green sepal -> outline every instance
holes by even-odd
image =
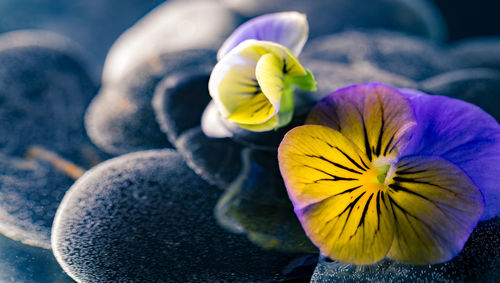
[[[306,69],[307,74],[303,76],[293,77],[292,76],[293,83],[301,89],[305,91],[316,91],[317,89],[317,81],[316,81],[314,76],[310,70]]]

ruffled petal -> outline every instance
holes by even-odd
[[[378,83],[368,83],[355,85],[336,91],[323,99],[312,109],[306,122],[308,124],[317,124],[326,126],[339,131],[362,149],[370,161],[377,157],[382,156],[395,158],[408,142],[415,124],[415,119],[413,110],[407,99],[395,89],[386,85]]]
[[[253,40],[246,40],[235,48],[217,63],[212,72],[209,82],[209,92],[222,117],[246,129],[253,131],[267,131],[285,125],[290,121],[293,110],[293,88],[288,89],[285,79],[301,77],[305,77],[305,80],[313,78],[308,73],[300,64],[295,56],[286,48],[278,44],[270,42]],[[283,101],[285,108],[281,105]]]
[[[388,192],[385,194],[392,212],[394,227],[394,242],[387,256],[401,262],[415,264],[432,264],[446,261],[454,257],[462,248],[478,221],[483,212],[483,199],[478,189],[461,169],[449,162],[439,157],[414,156],[403,158],[397,163],[394,177],[388,185]]]
[[[255,69],[255,65],[237,62],[243,60],[238,56],[234,56],[232,57],[225,57],[231,60],[222,61],[214,67],[209,82],[209,88],[210,94],[218,109],[222,116],[226,118],[240,105],[260,92],[260,89],[254,75]]]
[[[275,42],[280,44],[288,48],[298,57],[308,37],[308,23],[305,15],[297,12],[281,12],[260,16],[248,21],[236,29],[223,44],[218,53],[218,61],[231,51],[235,47],[243,41],[250,39]]]
[[[460,167],[472,180],[484,196],[485,204],[484,213],[481,219],[486,220],[500,213],[500,126],[494,118],[476,106],[459,100],[441,96],[428,95],[414,90],[402,89],[401,91],[408,97],[415,111],[417,121],[419,126],[415,129],[414,135],[404,154],[434,155],[440,156]]]

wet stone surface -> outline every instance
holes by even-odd
[[[15,240],[28,244],[50,249],[50,233],[54,216],[58,206],[63,197],[66,190],[70,187],[74,180],[48,163],[36,160],[28,160],[10,157],[0,154],[0,233],[1,233]]]
[[[413,88],[417,86],[417,82],[399,75],[382,70],[367,62],[356,62],[349,64],[322,61],[317,59],[304,59],[302,61],[305,67],[309,69],[314,74],[318,84],[318,90],[315,92],[306,92],[298,90],[302,97],[307,97],[314,101],[318,101],[337,89],[353,84],[369,82],[382,82],[397,87],[402,87]]]
[[[40,145],[61,155],[84,167],[91,167],[99,158],[99,154],[89,141],[84,131],[82,119],[85,108],[95,93],[96,87],[78,60],[73,58],[71,54],[64,53],[60,47],[50,47],[36,44],[36,40],[27,40],[26,44],[16,42],[15,47],[9,48],[8,43],[3,41],[4,46],[0,51],[0,153],[16,156],[23,156],[31,145]],[[3,40],[10,40],[11,37],[4,38],[0,36],[0,47]],[[62,47],[67,43],[61,42]]]
[[[459,60],[461,68],[493,68],[499,70],[500,68],[500,36],[492,36],[490,37],[485,37],[471,38],[453,43],[449,48],[450,54]]]
[[[108,157],[94,147],[86,135],[82,121],[84,109],[95,93],[96,87],[84,67],[75,44],[63,37],[46,32],[21,31],[5,34],[0,37],[0,212],[0,232],[14,239],[24,243],[50,249],[50,231],[55,212],[64,194],[82,169],[77,167],[89,168]],[[60,164],[57,167],[53,162],[56,158]],[[68,161],[61,162],[62,158]]]
[[[208,182],[224,190],[236,179],[241,169],[241,151],[244,147],[229,138],[211,138],[206,136],[203,132],[200,127],[196,127],[187,131],[180,136],[176,144],[177,149],[184,158],[189,166],[201,177]]]
[[[97,146],[108,153],[116,155],[136,151],[149,149],[171,147],[166,136],[161,130],[156,120],[152,104],[153,95],[157,86],[162,79],[174,73],[190,70],[203,69],[215,65],[216,51],[203,49],[204,50],[186,50],[162,54],[158,54],[147,63],[140,66],[131,74],[125,78],[118,85],[104,85],[97,96],[90,105],[86,113],[85,122],[88,135]]]
[[[210,100],[210,95],[208,91],[208,82],[211,70],[213,66],[209,65],[206,66],[200,66],[188,71],[175,73],[167,77],[159,83],[156,89],[153,101],[153,106],[156,118],[161,130],[166,134],[172,144],[176,144],[178,137],[185,131],[200,125],[202,114]]]
[[[262,14],[286,10],[298,11],[307,14],[311,37],[342,31],[347,28],[382,28],[415,34],[441,41],[446,35],[446,31],[443,18],[431,1],[421,0],[412,1],[390,0],[373,1],[351,0],[317,0],[313,1],[291,0],[276,0],[272,1],[262,0],[247,1],[235,0],[218,0],[246,16],[253,17]]]
[[[253,281],[278,281],[291,278],[282,274],[288,264],[301,255],[280,253],[262,250],[249,242],[242,236],[226,232],[215,223],[213,211],[219,191],[202,180],[184,164],[182,157],[173,150],[138,152],[113,159],[94,168],[77,181],[63,200],[54,222],[52,243],[55,255],[65,271],[79,281],[114,281],[181,282],[216,281],[232,282]],[[304,278],[310,275],[301,273]]]
[[[103,84],[120,84],[126,77],[137,73],[137,67],[157,58],[160,54],[191,49],[217,49],[227,37],[241,21],[240,17],[221,4],[214,0],[168,0],[146,15],[121,35],[112,46],[107,55],[103,71]]]
[[[294,212],[292,204],[288,198],[286,188],[280,175],[276,153],[258,150],[253,150],[246,148],[243,153],[243,167],[239,176],[229,187],[219,200],[215,209],[215,214],[219,224],[233,232],[246,234],[249,239],[259,246],[284,251],[318,253],[317,249],[306,236]]]
[[[451,70],[457,67],[457,64],[452,56],[447,54],[445,50],[431,42],[421,38],[401,33],[382,30],[367,30],[353,31],[355,30],[325,36],[310,40],[304,48],[301,58],[308,59],[314,59],[346,64],[362,63],[371,65],[375,68],[414,80],[421,80],[445,71]]]
[[[10,283],[25,282],[43,282],[66,283],[74,282],[61,268],[54,257],[52,251],[23,244],[17,241],[12,240],[2,235],[0,235],[0,264],[0,282]]]
[[[145,1],[139,0],[129,0],[125,2],[120,0],[76,0],[72,1],[58,0],[25,0],[21,1],[1,1],[0,6],[0,32],[22,29],[46,29],[66,36],[77,42],[85,48],[91,56],[89,63],[93,65],[92,71],[96,77],[100,76],[103,61],[109,48],[122,31],[126,29],[148,11],[165,0],[158,0]]]

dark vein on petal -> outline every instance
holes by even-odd
[[[341,192],[334,195],[332,196],[337,196],[347,193],[352,192],[357,189],[363,186],[361,185],[354,187]]]
[[[415,179],[400,177],[397,176],[392,179],[396,182],[402,182],[411,183],[422,184],[436,187],[442,189],[451,193],[455,196],[458,194],[454,191],[439,185],[426,181],[420,181]]]
[[[381,191],[379,190],[377,194],[376,200],[376,204],[377,220],[377,230],[376,228],[375,235],[380,229],[380,220],[381,212],[380,203]]]
[[[407,169],[399,171],[397,171],[394,173],[397,175],[404,175],[423,173],[428,171],[429,170],[421,169],[423,170],[411,171],[407,171]]]
[[[354,165],[360,169],[360,170],[365,171],[370,168],[368,168],[365,164],[366,168],[365,170],[363,167],[362,167],[356,162],[348,155],[343,151],[339,148],[337,147],[333,147],[336,149],[342,154]],[[364,163],[361,158],[361,160],[363,163],[364,165]]]
[[[337,167],[353,173],[358,174],[363,174],[360,172],[355,170],[344,166],[340,164],[334,162],[322,156],[312,155],[305,154],[305,156],[311,157],[312,158],[316,158],[327,162]]]
[[[267,107],[268,109],[270,105],[271,107],[272,105],[266,103],[264,104],[255,110],[254,110],[250,116],[251,117],[252,117],[258,113],[260,111]],[[269,108],[268,111],[266,112],[269,112]]]
[[[365,149],[367,156],[370,162],[371,160],[372,162],[372,153],[369,141],[366,127],[363,115],[362,117],[363,129],[364,135]]]
[[[406,214],[412,217],[423,224],[423,225],[427,227],[431,233],[435,235],[441,239],[445,242],[448,242],[448,240],[442,236],[437,232],[427,223],[418,217],[414,215],[405,209],[400,206],[390,195],[388,195],[389,201],[391,202],[391,206],[393,204],[405,214]],[[410,225],[411,227],[411,222]]]
[[[359,179],[341,177],[337,176],[334,175],[318,168],[313,167],[308,165],[302,164],[301,166],[313,169],[314,170],[318,171],[332,177],[332,179],[319,179],[315,181],[344,181],[342,180],[349,181],[356,181]]]
[[[353,209],[356,204],[360,199],[366,192],[363,192],[340,213],[336,218],[340,217],[342,215],[349,209],[349,211],[338,238],[339,240],[342,235],[345,229],[345,227],[351,214]]]
[[[383,155],[386,156],[388,152],[389,148],[391,144],[394,140],[394,137],[396,136],[392,135],[388,143],[385,148]]]
[[[380,127],[378,139],[377,144],[375,151],[375,154],[377,157],[380,156],[382,144],[382,140],[384,132],[385,123],[384,114],[384,107],[382,106],[382,102],[380,101],[380,97],[378,97],[380,107],[381,117],[381,127]]]
[[[390,184],[389,187],[393,189],[397,192],[400,191],[408,193],[424,199],[428,201],[432,202],[430,199],[425,196],[413,191],[403,187],[398,184],[394,183],[395,184]]]
[[[413,232],[420,241],[421,242],[426,246],[427,246],[427,242],[423,240],[416,230],[413,226],[408,217],[409,215],[413,217],[418,220],[417,218],[413,216],[410,214],[398,204],[388,195],[389,200],[393,209],[393,213],[395,211],[394,208],[393,204],[402,212],[405,217],[407,222],[413,231]],[[405,241],[408,245],[408,243],[405,238]],[[400,248],[402,247],[399,244]],[[422,221],[419,220],[421,223]]]

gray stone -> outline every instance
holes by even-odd
[[[176,148],[186,161],[187,165],[193,169],[198,175],[208,182],[224,190],[228,187],[231,182],[237,177],[241,169],[241,151],[244,147],[229,138],[211,138],[206,136],[199,126],[184,132],[179,138],[176,143]]]
[[[10,239],[0,234],[0,282],[7,283],[18,283],[22,282],[41,283],[49,282],[58,283],[69,283],[74,282],[69,276],[64,273],[54,257],[51,251],[44,249],[23,244],[19,242]]]
[[[74,0],[70,1],[60,0],[24,0],[20,1],[0,1],[0,32],[4,32],[22,29],[43,29],[62,34],[77,42],[85,48],[91,56],[89,63],[93,66],[90,70],[96,78],[100,76],[105,56],[110,47],[117,37],[126,29],[132,25],[142,16],[157,5],[161,4],[165,0],[129,0],[125,2],[121,0]]]
[[[26,160],[7,156],[0,154],[0,232],[10,238],[21,242],[27,244],[50,249],[50,235],[53,219],[58,206],[68,188],[73,184],[74,180],[48,163],[43,161],[33,160]]]
[[[450,54],[456,58],[462,68],[489,68],[500,69],[500,36],[492,36],[488,37],[472,38],[456,42],[451,45],[449,49]]]
[[[208,81],[213,65],[198,66],[195,70],[190,70],[182,72],[177,72],[167,77],[161,82],[157,86],[153,100],[153,106],[156,118],[161,130],[168,136],[170,142],[175,145],[178,138],[183,132],[192,128],[200,126],[202,114],[205,108],[211,99],[208,89]]]
[[[247,149],[243,150],[243,167],[239,176],[229,187],[219,200],[215,210],[215,214],[219,223],[231,231],[244,234],[253,242],[261,247],[284,251],[318,253],[317,249],[306,236],[297,217],[294,212],[292,204],[288,197],[286,188],[280,173],[276,152],[270,152]]]
[[[171,52],[188,49],[217,49],[234,29],[240,20],[234,13],[214,0],[171,0],[157,7],[121,35],[113,45],[106,58],[103,73],[103,84],[121,84],[126,77],[136,72],[136,68],[163,53]]]
[[[185,50],[162,54],[158,54],[147,63],[139,66],[118,85],[109,84],[102,87],[98,95],[92,102],[86,112],[85,121],[87,132],[92,141],[101,149],[111,154],[120,154],[142,150],[170,147],[166,135],[161,131],[156,119],[152,104],[155,89],[163,78],[175,73],[191,70],[205,69],[215,64],[216,54],[214,50]]]
[[[375,68],[417,81],[459,67],[454,57],[450,55],[443,49],[426,39],[408,35],[401,33],[384,30],[353,30],[336,34],[328,35],[310,40],[305,46],[300,58],[314,59],[346,64],[361,64],[365,65],[369,64]]]
[[[398,88],[415,88],[418,84],[412,80],[378,68],[374,65],[365,61],[355,62],[348,64],[326,61],[321,61],[317,59],[305,59],[301,62],[305,67],[309,68],[316,78],[318,85],[318,90],[314,92],[301,92],[300,96],[309,98],[314,101],[318,101],[333,92],[341,88],[354,84],[373,82],[382,82]]]
[[[439,11],[432,1],[424,0],[375,0],[369,1],[357,0],[316,0],[312,1],[294,0],[255,0],[251,1],[239,0],[218,0],[246,16],[252,17],[266,13],[277,12],[285,10],[302,12],[307,15],[310,27],[310,34],[313,38],[317,36],[341,31],[347,28],[382,28],[406,32],[438,40],[444,40],[447,34],[443,18]]]
[[[84,167],[90,167],[104,157],[92,146],[84,130],[82,119],[85,108],[95,93],[96,87],[81,62],[80,58],[75,58],[77,50],[72,49],[72,44],[66,39],[52,34],[23,31],[4,35],[0,37],[0,152],[11,156],[24,156],[31,146],[38,145],[46,148]]]
[[[264,251],[249,243],[243,236],[229,233],[218,227],[213,216],[213,210],[219,191],[207,184],[185,165],[182,156],[170,150],[138,152],[112,159],[90,170],[75,183],[65,196],[57,212],[53,228],[52,245],[55,256],[65,271],[77,281],[90,282],[96,281],[119,282],[243,282],[279,281],[292,277],[282,274],[289,263],[301,255]],[[300,274],[307,277],[311,274]]]

